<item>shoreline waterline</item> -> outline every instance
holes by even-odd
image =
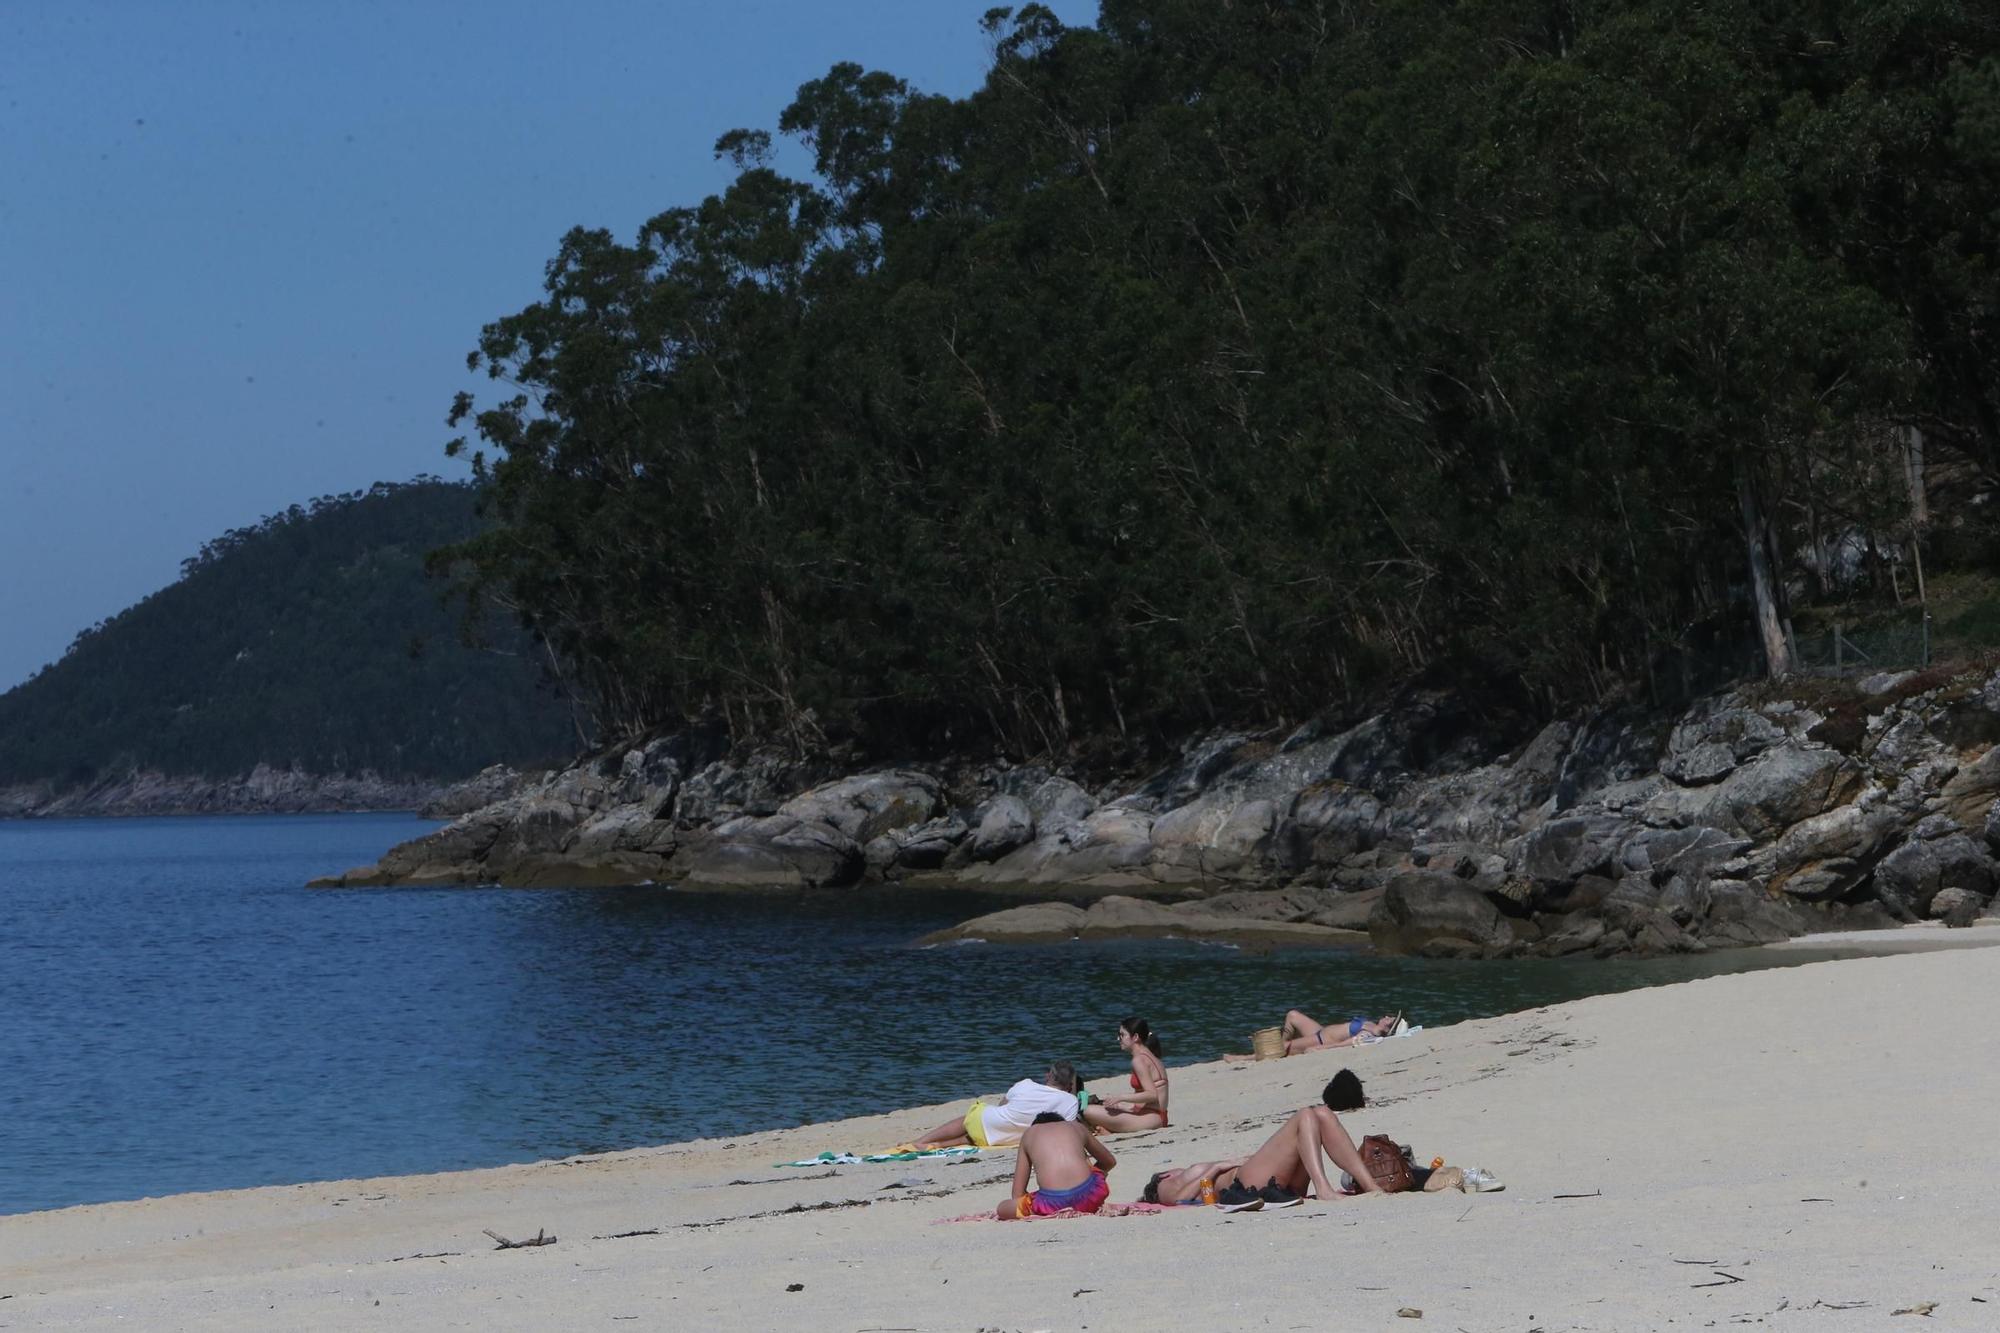
[[[1095,1077],[1123,1070],[1115,1024],[1134,1012],[1154,1024],[1175,1067],[1245,1049],[1249,1033],[1295,1006],[1326,1016],[1399,1007],[1430,1026],[1691,976],[1791,964],[1816,955],[1732,951],[1650,960],[1433,961],[1321,948],[1265,952],[1169,939],[917,949],[910,944],[997,901],[960,891],[788,891],[373,889],[306,891],[296,867],[352,862],[421,823],[406,816],[348,815],[11,825],[0,831],[0,870],[13,925],[0,941],[1,1117],[9,1126],[0,1214],[216,1190],[475,1169],[820,1122],[1002,1087],[1060,1057]],[[771,1049],[771,1024],[808,1059],[787,1059]]]
[[[715,1328],[1047,1326],[1052,1311],[1098,1326],[1172,1317],[1226,1327],[1310,1319],[1328,1300],[1318,1283],[1274,1281],[1271,1246],[1334,1246],[1362,1285],[1343,1285],[1339,1305],[1350,1324],[1415,1306],[1443,1325],[1637,1327],[1819,1306],[1816,1328],[1873,1327],[1892,1303],[1936,1300],[1939,1324],[1974,1328],[1999,1279],[1977,1241],[1986,1196],[1966,1189],[1955,1153],[1912,1151],[1911,1123],[1947,1144],[1974,1139],[2000,1086],[1995,1034],[1904,1021],[1910,1005],[1935,1014],[2000,982],[2000,954],[1960,948],[1844,959],[1604,995],[1441,1028],[1330,1059],[1176,1068],[1174,1128],[1114,1138],[1113,1199],[1132,1199],[1152,1170],[1248,1151],[1344,1063],[1365,1078],[1372,1105],[1345,1117],[1353,1133],[1382,1132],[1457,1164],[1485,1166],[1508,1184],[1504,1194],[1333,1201],[1260,1218],[1186,1208],[1168,1216],[940,1227],[938,1220],[990,1210],[1012,1171],[1011,1153],[955,1164],[909,1163],[792,1171],[772,1165],[829,1148],[873,1149],[964,1105],[963,1100],[804,1127],[487,1170],[162,1198],[0,1218],[0,1291],[19,1297],[7,1314],[29,1324],[367,1327],[443,1328],[505,1309],[508,1324],[576,1324],[616,1318]],[[531,1236],[541,1227],[561,1238],[545,1250],[498,1254],[482,1231]],[[1196,1281],[1158,1281],[1158,1245],[1173,1243],[1176,1270]],[[1716,1013],[1755,1015],[1740,1031],[1719,1033]],[[1692,1260],[1711,1260],[1749,1285],[1712,1277]],[[1870,1116],[1824,1120],[1845,1098]]]
[[[374,1186],[401,1181],[428,1181],[566,1166],[600,1164],[747,1145],[771,1139],[831,1131],[847,1125],[899,1119],[919,1129],[980,1093],[970,1089],[953,1100],[879,1109],[794,1125],[751,1126],[739,1132],[458,1168],[299,1180],[218,1189],[163,1192],[0,1214],[0,1223],[90,1210],[145,1206],[175,1200],[290,1193],[303,1190]],[[1471,1024],[1501,1022],[1606,997],[1650,994],[1735,977],[1822,967],[1826,964],[2000,947],[2000,919],[1986,919],[1972,927],[1947,931],[1939,922],[1918,923],[1891,930],[1829,932],[1732,952],[1737,955],[1776,954],[1787,960],[1730,972],[1653,982],[1627,989],[1600,991],[1559,1003],[1423,1026],[1422,1034],[1444,1034]],[[1341,1058],[1302,1056],[1276,1062],[1249,1062],[1292,1071],[1324,1069],[1327,1078],[1341,1066]],[[1203,1071],[1245,1069],[1246,1063],[1217,1059],[1169,1064],[1173,1078]],[[1395,1055],[1402,1040],[1325,1053],[1338,1057],[1366,1058],[1383,1049]],[[1125,1086],[1123,1072],[1087,1080],[1094,1095],[1115,1094]],[[1634,959],[1592,960],[1604,967],[1632,967]],[[1493,962],[1468,961],[1458,966],[1491,967]]]

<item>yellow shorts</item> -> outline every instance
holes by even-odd
[[[983,1100],[974,1100],[964,1119],[964,1124],[966,1135],[972,1144],[982,1149],[992,1147],[986,1136],[983,1120],[983,1113],[986,1105]]]

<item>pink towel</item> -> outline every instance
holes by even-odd
[[[1093,1216],[1100,1217],[1119,1217],[1131,1215],[1164,1213],[1175,1210],[1167,1206],[1138,1202],[1128,1203],[1106,1203],[1097,1213],[1089,1214],[1068,1210],[1045,1216],[1044,1220],[1076,1218]],[[973,1222],[998,1220],[992,1211],[935,1219],[933,1224]],[[1033,1217],[1023,1220],[1038,1220]]]

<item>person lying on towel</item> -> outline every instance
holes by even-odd
[[[1356,1193],[1383,1193],[1370,1174],[1337,1112],[1361,1109],[1366,1103],[1361,1080],[1351,1070],[1343,1069],[1324,1087],[1321,1105],[1305,1108],[1292,1115],[1254,1154],[1241,1161],[1206,1162],[1156,1175],[1145,1187],[1143,1202],[1169,1204],[1197,1202],[1203,1179],[1213,1182],[1217,1204],[1228,1210],[1298,1205],[1309,1184],[1320,1201],[1330,1201],[1342,1192],[1329,1180],[1322,1157],[1353,1177]]]
[[[1010,1196],[995,1209],[1000,1221],[1054,1215],[1069,1210],[1081,1213],[1096,1213],[1108,1199],[1107,1172],[1116,1165],[1116,1157],[1084,1126],[1050,1111],[1039,1114],[1021,1137]],[[1031,1171],[1037,1188],[1028,1190]]]

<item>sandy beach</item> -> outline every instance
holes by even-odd
[[[2000,1104],[2000,1038],[1976,1007],[2000,986],[2000,950],[1958,947],[1768,970],[1608,996],[1424,1032],[1349,1054],[1173,1069],[1173,1127],[1115,1140],[1114,1200],[1134,1199],[1150,1171],[1250,1150],[1345,1063],[1365,1078],[1374,1104],[1345,1121],[1499,1176],[1505,1192],[1340,1200],[1236,1217],[1198,1208],[1117,1218],[939,1224],[939,1219],[990,1209],[1006,1191],[1013,1156],[805,1169],[773,1165],[828,1150],[878,1151],[962,1108],[976,1088],[937,1106],[798,1129],[491,1170],[187,1195],[0,1218],[0,1328],[604,1328],[897,1330],[1211,1328],[1641,1329],[1747,1323],[1806,1329],[1878,1328],[1898,1311],[1936,1303],[1922,1327],[2000,1327],[2000,1183],[1992,1156],[1994,1107]],[[558,1235],[547,1248],[496,1251],[484,1231]],[[2000,923],[1987,922],[1949,941],[2000,943]]]

